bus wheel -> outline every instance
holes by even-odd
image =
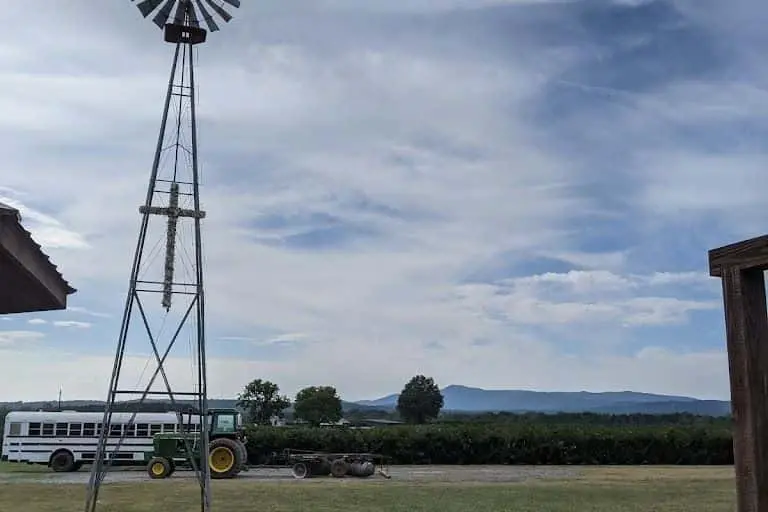
[[[76,464],[73,454],[67,450],[58,450],[51,457],[49,464],[54,472],[70,472],[75,470]]]

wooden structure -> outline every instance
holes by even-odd
[[[21,217],[18,210],[0,202],[0,314],[20,313],[66,309],[67,296],[76,291],[65,280],[31,236],[21,225]]]
[[[768,512],[768,316],[764,272],[768,267],[768,235],[709,250],[709,262],[710,276],[721,277],[723,292],[731,393],[731,404],[734,423],[734,460],[737,488],[738,512]]]

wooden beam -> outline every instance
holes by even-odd
[[[745,270],[736,265],[722,268],[722,283],[724,299],[732,410],[734,422],[734,451],[738,512],[768,512],[768,313],[766,309],[765,281],[763,271],[757,269]]]
[[[722,277],[724,267],[738,267],[744,270],[754,269],[757,270],[768,270],[768,234],[758,237],[720,247],[709,251],[709,261],[710,275],[714,277]]]

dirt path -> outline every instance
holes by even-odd
[[[569,479],[580,475],[579,468],[571,467],[539,466],[391,466],[388,471],[393,481],[487,483],[494,482],[517,482],[534,479]],[[87,484],[89,477],[89,467],[75,473],[56,473],[36,470],[24,471],[20,470],[0,473],[0,483],[15,483]],[[294,479],[288,469],[269,469],[255,468],[240,474],[238,480],[267,481],[282,480],[302,482]],[[116,482],[139,482],[151,480],[143,470],[113,470],[106,476],[105,483]],[[194,477],[192,471],[179,471],[170,478],[175,479],[180,478],[189,479]],[[305,480],[308,482],[317,482],[325,480],[331,477]],[[381,476],[375,475],[366,480],[381,480]]]

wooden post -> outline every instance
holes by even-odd
[[[720,277],[722,281],[731,392],[731,404],[734,423],[734,463],[736,479],[738,512],[768,512],[768,312],[766,306],[766,297],[764,271],[768,268],[768,235],[713,250],[709,252],[710,275]]]

